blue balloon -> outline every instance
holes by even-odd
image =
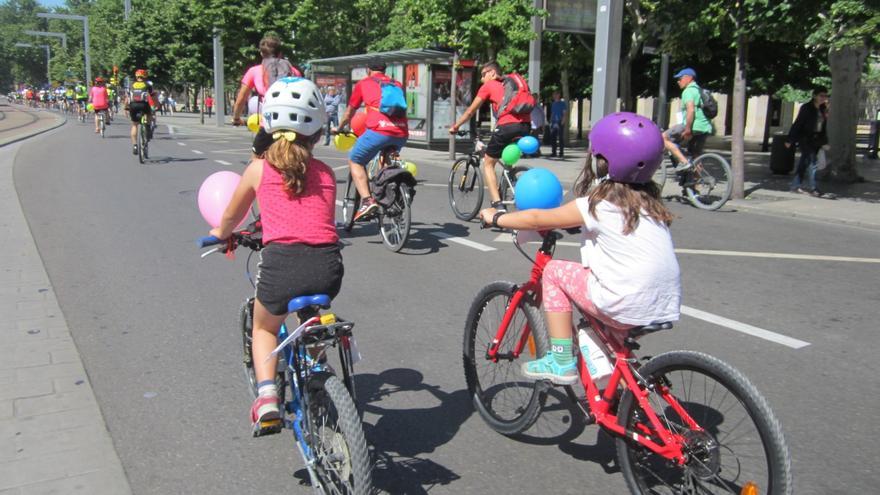
[[[519,210],[532,209],[549,209],[558,207],[562,204],[563,196],[563,188],[557,177],[547,169],[539,168],[533,168],[518,177],[515,187],[515,205]]]
[[[535,137],[531,136],[525,136],[517,141],[518,146],[524,154],[533,154],[537,152],[539,148],[539,142]]]

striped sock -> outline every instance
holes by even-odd
[[[277,397],[278,393],[277,386],[274,380],[265,380],[258,383],[258,397]]]
[[[551,338],[551,351],[555,361],[559,365],[564,366],[572,364],[574,359],[572,352],[573,345],[572,338],[563,339]]]

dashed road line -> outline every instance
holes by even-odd
[[[225,166],[230,166],[233,165],[229,162],[222,160],[214,160],[215,162]]]
[[[782,259],[821,261],[854,262],[863,263],[880,263],[880,258],[869,258],[819,255],[815,255],[784,253],[758,252],[712,250],[682,249],[675,249],[676,252],[682,254],[697,254],[721,256],[731,256]]]
[[[682,305],[680,309],[681,313],[688,316],[721,326],[749,335],[763,339],[795,349],[799,349],[810,345],[810,343],[774,332],[720,316],[687,306]]]
[[[495,251],[496,248],[472,241],[467,239],[442,232],[431,232],[430,234],[434,236],[447,241],[456,243],[485,252]]]
[[[202,151],[198,150],[192,150],[193,153],[201,155],[204,154]]]
[[[176,143],[180,146],[186,146],[186,143],[182,142],[177,141],[179,142]]]

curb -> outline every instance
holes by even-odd
[[[784,211],[775,211],[755,205],[748,204],[749,199],[769,201],[783,201],[789,199],[776,196],[763,196],[754,194],[743,200],[729,200],[724,207],[730,207],[756,214],[786,218],[795,218],[829,224],[839,224],[871,230],[880,231],[880,224],[868,223],[856,220],[850,220],[843,218],[832,218],[825,216],[811,215],[798,212]]]
[[[32,133],[19,136],[10,139],[10,140],[0,143],[0,149],[7,146],[53,130],[58,128],[67,123],[67,118],[56,115],[54,115],[56,122],[48,128],[42,129]]]

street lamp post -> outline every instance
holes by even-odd
[[[26,30],[22,33],[35,36],[49,36],[54,37],[61,38],[62,42],[62,46],[66,51],[67,47],[67,35],[64,33],[42,31]]]
[[[90,45],[89,40],[88,16],[50,13],[38,13],[36,17],[51,19],[56,19],[82,21],[84,28],[84,57],[86,77],[86,81],[92,81],[91,74],[89,48]]]
[[[51,54],[49,45],[34,45],[30,43],[15,43],[14,47],[26,48],[41,47],[45,49],[46,53],[46,67],[47,83],[51,85],[50,70],[50,60]]]

